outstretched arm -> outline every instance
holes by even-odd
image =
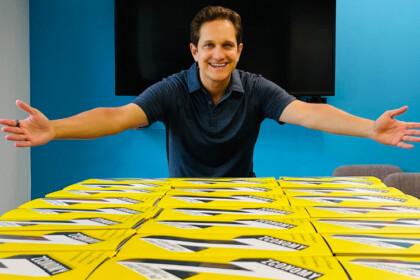
[[[394,110],[387,111],[383,114],[375,121],[362,118],[349,114],[332,106],[325,104],[315,104],[307,103],[296,100],[287,106],[280,117],[280,121],[304,126],[305,127],[335,134],[369,138],[386,145],[397,146],[403,148],[413,148],[413,145],[404,142],[420,142],[420,137],[415,137],[420,135],[419,127],[420,129],[420,123],[409,123],[395,120],[394,117],[402,114],[407,110],[407,106]]]
[[[148,123],[146,115],[140,107],[135,104],[129,104],[121,107],[109,108],[96,108],[71,117],[57,120],[50,120],[38,110],[30,106],[22,101],[18,100],[16,104],[19,108],[27,112],[30,115],[24,120],[20,121],[19,127],[16,127],[16,120],[6,119],[0,119],[0,124],[4,125],[2,131],[10,134],[6,136],[6,140],[15,141],[15,147],[23,147],[43,145],[54,139],[91,139],[116,134],[128,129],[147,125]]]

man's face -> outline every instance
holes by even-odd
[[[214,20],[216,21],[207,22],[202,25],[200,29],[200,38],[197,46],[190,44],[190,48],[195,61],[198,62],[201,81],[206,88],[223,85],[223,86],[227,86],[230,80],[230,76],[237,64],[242,50],[243,44],[237,45],[235,30],[233,24],[228,20]]]

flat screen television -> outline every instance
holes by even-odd
[[[189,48],[190,39],[189,32],[189,24],[195,14],[204,7],[210,5],[219,5],[230,8],[241,15],[243,27],[243,41],[244,47],[237,68],[262,75],[280,86],[293,95],[315,97],[335,95],[335,24],[336,0],[281,0],[271,1],[261,0],[256,2],[240,0],[213,1],[181,0],[176,1],[156,0],[115,0],[115,39],[116,95],[138,95],[149,86],[172,74],[189,68],[194,61]]]

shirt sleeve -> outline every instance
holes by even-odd
[[[164,80],[149,87],[136,98],[131,102],[138,105],[145,113],[148,119],[149,125],[157,121],[165,122],[164,121],[167,111],[168,106],[168,102],[170,102],[171,94],[171,90],[170,81]]]
[[[274,120],[280,123],[279,119],[283,111],[292,101],[296,100],[296,98],[288,93],[282,88],[276,84],[262,77],[259,81],[259,95],[262,112],[264,118],[269,118]]]

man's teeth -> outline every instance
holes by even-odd
[[[212,66],[218,67],[222,67],[226,65],[228,63],[220,63],[222,64],[215,63],[211,63]]]

